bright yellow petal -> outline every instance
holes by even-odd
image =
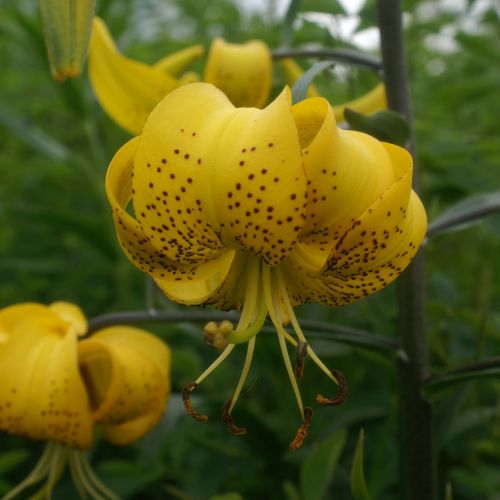
[[[218,37],[212,43],[205,69],[204,80],[215,85],[224,92],[236,107],[263,107],[267,102],[271,90],[272,70],[272,63],[270,51],[266,44],[258,40],[253,40],[243,44],[233,44],[229,43]]]
[[[141,130],[148,115],[161,98],[178,86],[178,81],[161,70],[127,58],[119,53],[103,21],[95,17],[89,55],[89,76],[95,93],[101,105],[111,118],[119,125],[132,134],[138,134]]]
[[[73,304],[65,302],[60,301],[52,303],[48,306],[50,310],[54,312],[62,319],[71,325],[72,325],[77,336],[82,336],[86,334],[88,328],[88,324],[86,319],[83,313],[79,307]]]
[[[47,307],[41,304],[35,303],[21,303],[0,309],[0,326],[6,334],[18,326],[23,322],[35,316],[42,316],[47,315]]]
[[[345,102],[333,107],[334,114],[338,123],[344,121],[344,112],[346,108],[352,109],[352,110],[362,114],[371,114],[381,110],[387,109],[387,101],[386,97],[385,86],[382,82],[365,94],[351,101]]]
[[[161,60],[154,64],[154,68],[158,69],[163,72],[173,77],[179,77],[194,61],[202,56],[204,52],[204,47],[201,45],[196,45],[180,50],[161,59]]]
[[[103,329],[80,343],[78,351],[80,366],[89,394],[96,422],[102,424],[106,435],[109,429],[109,439],[116,443],[125,444],[136,440],[155,425],[165,408],[170,388],[169,374],[170,370],[170,350],[164,343],[148,332],[130,327],[119,326]]]
[[[244,108],[235,109],[223,94],[209,84],[192,84],[180,88],[168,95],[152,113],[145,126],[134,164],[133,197],[135,211],[144,231],[156,247],[177,262],[193,263],[215,257],[222,250],[219,235],[225,245],[235,249],[250,250],[259,255],[268,263],[275,264],[283,258],[297,240],[304,216],[306,183],[295,126],[290,110],[290,98],[288,89],[264,110]]]
[[[327,101],[321,98],[314,98],[305,100],[293,106],[294,117],[298,128],[304,155],[304,162],[307,176],[309,180],[307,217],[302,240],[320,245],[327,240],[331,242],[341,236],[352,220],[357,217],[383,192],[400,176],[385,147],[374,138],[366,134],[338,129],[331,109]]]
[[[89,448],[92,443],[92,420],[86,392],[78,370],[77,351],[77,338],[73,328],[46,307],[47,314],[31,317],[9,332],[9,340],[0,345],[0,428],[7,432],[36,439],[53,440],[80,448]]]
[[[283,73],[284,78],[287,85],[292,86],[298,80],[303,76],[304,72],[300,65],[292,58],[285,58],[278,61]],[[310,85],[307,92],[307,97],[317,97],[319,94],[315,86],[314,85]]]

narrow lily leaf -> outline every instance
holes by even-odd
[[[282,28],[282,46],[287,47],[292,45],[294,28],[293,25],[299,11],[301,0],[291,0],[286,13]]]
[[[500,376],[500,366],[498,367],[492,367],[481,369],[459,372],[446,375],[431,377],[426,383],[424,387],[426,392],[432,394],[436,393],[453,385],[460,383],[482,378],[494,378]]]
[[[92,21],[94,13],[95,0],[39,0],[43,23],[46,44],[53,78],[59,81],[63,81],[67,78],[73,78],[80,75],[87,54],[92,26]]]
[[[484,217],[500,212],[500,190],[492,192],[476,195],[466,198],[444,212],[437,218],[429,224],[427,235],[428,237],[447,232],[462,229],[471,225],[480,222]]]
[[[358,440],[356,447],[351,473],[350,484],[352,497],[353,495],[354,500],[369,500],[371,499],[365,482],[363,460],[364,452],[364,430],[360,429]]]
[[[307,91],[312,82],[315,77],[326,69],[330,67],[334,66],[335,63],[331,61],[318,61],[308,69],[299,80],[296,81],[292,88],[292,102],[295,104],[305,99],[307,94]]]
[[[341,430],[334,433],[317,447],[304,462],[301,468],[300,475],[300,484],[301,498],[304,500],[320,500],[324,498],[328,486],[334,473],[342,451],[345,445],[347,434],[346,430]]]
[[[391,110],[380,111],[370,115],[364,115],[346,107],[344,114],[345,119],[353,130],[366,133],[382,141],[404,146],[408,140],[409,136],[409,126],[405,118],[400,114]]]
[[[291,482],[286,480],[283,484],[283,489],[285,496],[286,500],[301,500],[300,495],[298,491],[296,486]]]

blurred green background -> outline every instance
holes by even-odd
[[[233,392],[245,353],[243,347],[197,390],[194,402],[212,418],[203,425],[185,416],[180,395],[184,384],[194,379],[215,356],[201,340],[202,324],[184,323],[151,327],[173,347],[173,392],[169,408],[159,426],[149,436],[124,450],[99,442],[91,459],[101,479],[124,498],[232,499],[351,499],[349,480],[358,433],[365,428],[364,473],[372,499],[397,500],[399,496],[398,389],[395,354],[359,348],[310,335],[313,346],[329,366],[343,370],[350,383],[349,401],[340,408],[317,408],[308,439],[298,453],[287,450],[300,419],[274,334],[262,333],[258,338],[256,356],[247,385],[233,416],[238,424],[246,424],[249,433],[243,439],[229,435],[218,417],[223,403]],[[78,303],[89,317],[105,312],[145,308],[145,277],[128,263],[117,244],[103,189],[105,169],[115,151],[129,138],[99,109],[86,76],[62,84],[51,81],[36,0],[0,0],[0,132],[0,307],[18,302],[66,300]],[[423,200],[431,220],[461,200],[500,190],[500,53],[499,49],[500,13],[495,0],[404,1],[406,38]],[[500,354],[500,216],[494,216],[429,240],[427,247],[428,334],[433,375]],[[286,2],[241,2],[226,0],[123,0],[116,2],[97,0],[97,14],[104,18],[123,53],[148,63],[196,42],[208,47],[214,35],[236,42],[261,38],[273,48],[280,47]],[[500,379],[486,378],[453,386],[431,397],[435,405],[436,458],[439,474],[439,498],[444,498],[446,482],[452,484],[454,500],[500,500]],[[352,47],[378,54],[374,1],[339,3],[333,0],[302,0],[294,25],[294,46]],[[397,316],[396,285],[353,305],[335,310],[313,305],[300,307],[299,317],[319,319],[371,331],[374,335],[395,337]],[[2,434],[0,453],[0,495],[22,479],[34,464],[41,446]],[[363,93],[378,80],[370,71],[340,65],[317,81],[321,90],[335,103]],[[312,363],[307,363],[301,390],[307,405],[317,392],[331,393],[334,389]],[[56,498],[75,498],[68,477],[58,487]],[[159,298],[162,308],[177,307]],[[282,82],[276,71],[276,91]],[[203,60],[194,67],[202,71]]]

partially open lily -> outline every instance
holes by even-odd
[[[316,397],[321,404],[339,404],[345,397],[345,379],[338,371],[327,369],[308,344],[292,308],[308,301],[335,306],[349,304],[378,290],[394,280],[412,260],[426,231],[426,213],[419,199],[411,189],[412,159],[404,149],[380,142],[365,134],[337,129],[330,104],[322,98],[311,98],[291,107],[289,89],[285,89],[266,109],[235,108],[223,93],[211,85],[197,83],[178,88],[163,99],[148,118],[141,136],[126,143],[113,158],[107,173],[106,188],[121,246],[132,263],[151,276],[168,297],[181,304],[212,304],[221,309],[242,309],[236,330],[226,329],[226,343],[217,338],[217,346],[227,346],[213,364],[194,382],[186,386],[184,397],[189,414],[202,421],[207,418],[193,410],[188,396],[231,352],[236,344],[248,342],[246,361],[234,394],[225,407],[223,417],[232,432],[245,433],[231,421],[231,413],[248,374],[257,337],[267,315],[274,324],[284,360],[303,421],[292,447],[300,446],[311,420],[312,410],[304,408],[297,382],[302,370],[301,361],[307,353],[328,377],[341,386],[338,398]],[[299,363],[295,375],[285,342],[297,348]],[[282,326],[289,319],[295,337]],[[135,217],[127,210],[131,199]]]
[[[163,343],[147,332],[129,327],[112,327],[104,329],[87,339],[78,341],[87,331],[87,323],[80,309],[72,304],[57,302],[47,307],[40,304],[28,303],[13,306],[0,310],[0,329],[5,335],[0,347],[0,429],[10,433],[48,442],[38,463],[26,479],[3,499],[15,498],[19,493],[41,481],[46,481],[38,493],[49,498],[58,479],[68,463],[76,487],[83,498],[117,498],[96,477],[87,462],[84,451],[92,446],[94,424],[101,424],[106,439],[117,444],[126,444],[139,438],[155,425],[166,405],[168,393],[169,350]]]

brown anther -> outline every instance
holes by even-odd
[[[337,370],[331,369],[332,375],[337,379],[338,383],[338,394],[333,398],[325,398],[323,395],[319,394],[315,397],[318,404],[325,405],[339,405],[343,403],[347,399],[348,393],[348,387],[346,378],[343,373]]]
[[[237,436],[241,436],[246,435],[247,431],[246,427],[238,427],[234,422],[231,416],[230,417],[229,409],[232,403],[232,399],[228,399],[225,403],[222,410],[222,418],[227,427],[228,431],[232,434]]]
[[[296,353],[296,359],[295,376],[298,381],[303,377],[304,369],[304,360],[307,354],[308,343],[298,339]]]
[[[295,450],[300,448],[308,434],[308,431],[312,421],[313,414],[313,410],[309,407],[304,407],[304,419],[301,425],[297,431],[296,435],[292,442],[290,443],[289,447]]]
[[[192,382],[194,383],[189,383],[184,386],[183,392],[183,396],[182,396],[185,409],[188,414],[192,417],[198,421],[202,422],[206,422],[209,418],[205,415],[201,415],[193,408],[191,400],[191,393],[199,384]]]

